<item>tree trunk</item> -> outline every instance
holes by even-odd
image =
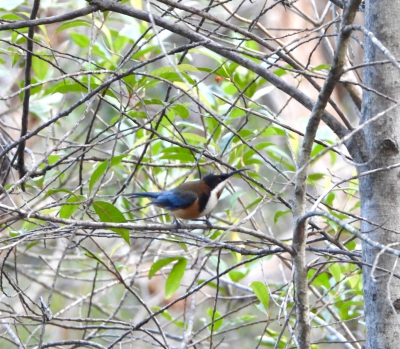
[[[374,223],[362,222],[361,227],[364,234],[383,245],[400,249],[400,234],[392,231],[400,232],[400,173],[398,168],[388,171],[383,171],[360,178],[359,184],[360,188],[362,216],[367,220]],[[365,266],[363,270],[363,275],[367,334],[366,349],[386,349],[399,347],[400,331],[400,280],[391,276],[390,273],[375,270],[371,276],[372,267]],[[386,113],[377,120],[369,124],[363,129],[369,158],[366,163],[358,168],[359,173],[369,170],[386,167],[400,162],[399,146],[400,126],[400,108],[395,108]],[[391,0],[369,0],[366,6],[366,26],[377,38],[396,58],[400,57],[400,33],[399,29],[400,7],[400,2]],[[398,99],[400,95],[400,70],[390,63],[373,65],[364,69],[364,84],[394,99]],[[363,258],[365,263],[379,266],[400,275],[400,263],[397,263],[397,258],[387,253],[379,254],[380,250],[363,243]],[[362,114],[362,122],[367,121],[379,113],[394,105],[394,103],[373,93],[364,90]],[[388,59],[370,38],[365,37],[365,63]]]

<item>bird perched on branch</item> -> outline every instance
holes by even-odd
[[[143,197],[153,199],[149,205],[154,205],[165,209],[171,213],[176,218],[191,220],[196,220],[209,214],[215,207],[222,192],[230,177],[237,173],[248,169],[244,168],[227,173],[218,175],[211,173],[199,180],[187,182],[181,184],[175,188],[167,191],[155,192],[148,192],[127,194],[128,197]]]

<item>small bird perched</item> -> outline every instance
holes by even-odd
[[[248,169],[244,168],[227,173],[218,175],[211,173],[200,180],[192,181],[183,183],[171,190],[158,192],[136,193],[128,194],[125,196],[134,197],[144,197],[154,199],[149,205],[155,205],[170,211],[172,215],[176,218],[191,220],[196,220],[201,217],[209,214],[215,207],[222,192],[230,177],[235,174]]]

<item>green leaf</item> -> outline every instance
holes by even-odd
[[[47,94],[63,93],[62,94],[71,92],[76,93],[74,92],[83,93],[87,92],[87,88],[81,84],[76,83],[69,79],[66,79],[62,81],[53,86],[52,88],[47,91]]]
[[[266,310],[268,309],[269,301],[269,295],[268,290],[264,283],[259,281],[255,281],[250,284],[250,285],[256,296]]]
[[[325,147],[319,144],[314,144],[311,154],[311,157],[314,158],[314,157],[325,149]]]
[[[239,131],[239,135],[244,139],[253,139],[254,137],[254,132],[253,130],[243,129]],[[236,142],[236,137],[235,140]]]
[[[312,284],[314,286],[321,286],[327,288],[325,289],[329,289],[330,285],[329,280],[327,273],[321,273],[313,279]],[[309,280],[313,277],[316,272],[315,270],[311,269],[310,271],[309,269],[308,276]]]
[[[253,315],[244,315],[239,318],[237,319],[239,319],[239,323],[244,323],[252,321],[256,319],[257,319],[257,317]]]
[[[241,116],[243,116],[247,113],[243,110],[238,108],[234,108],[231,112],[229,116],[232,119],[234,119]]]
[[[354,206],[349,209],[349,212],[351,212],[355,210],[360,207],[360,201],[357,201],[354,205]]]
[[[184,328],[184,322],[182,321],[175,321],[172,323],[180,328]]]
[[[158,271],[170,263],[179,259],[179,257],[172,257],[170,258],[166,258],[158,260],[152,264],[152,265],[149,272],[148,278],[151,279],[155,274]]]
[[[180,147],[170,146],[170,147],[162,149],[161,152],[163,154],[182,154],[191,155],[192,153],[189,149]]]
[[[94,186],[97,182],[102,176],[106,170],[109,163],[108,159],[107,161],[102,162],[95,170],[92,175],[89,181],[89,196]]]
[[[123,80],[126,84],[132,88],[137,85],[135,84],[137,83],[136,78],[134,74],[130,74],[130,75],[124,77]]]
[[[174,104],[170,109],[174,111],[176,114],[177,115],[184,119],[188,118],[190,114],[190,113],[188,109],[185,105],[181,104]]]
[[[234,193],[234,194],[230,196],[229,201],[229,206],[228,210],[232,210],[234,206],[238,201],[238,198],[242,196],[244,193],[244,192],[239,190]]]
[[[147,118],[147,116],[146,112],[142,111],[129,111],[128,114],[132,119],[141,118]],[[117,115],[114,121],[119,119],[120,117],[121,116]],[[110,124],[114,123],[112,121],[111,119]]]
[[[294,172],[296,170],[293,164],[293,161],[288,154],[278,147],[276,146],[270,146],[266,152],[273,159],[280,164],[284,165],[289,171],[293,171]]]
[[[263,313],[267,315],[268,315],[267,309],[266,309],[262,303],[258,303],[257,305],[256,303],[256,308],[262,312]]]
[[[208,308],[206,311],[207,314],[210,318],[213,323],[213,325],[214,326],[210,325],[208,327],[210,331],[212,330],[215,332],[217,332],[223,324],[224,320],[225,319],[220,319],[216,321],[215,320],[216,318],[220,318],[222,315],[220,312],[216,311],[214,313],[214,309],[212,308]]]
[[[331,206],[333,205],[333,201],[335,200],[336,196],[337,195],[333,192],[330,192],[325,198],[324,200],[327,204]]]
[[[215,268],[219,268],[220,270],[224,270],[228,269],[228,265],[227,264],[224,260],[219,258],[216,256],[211,256],[209,259],[209,263]]]
[[[40,241],[34,241],[30,243],[29,243],[25,249],[24,252],[25,252],[30,249],[36,245],[40,243]]]
[[[82,26],[91,27],[91,23],[85,20],[79,19],[77,20],[75,20],[63,23],[62,25],[58,27],[55,33],[57,34],[58,33],[66,29],[74,27]]]
[[[44,80],[46,77],[49,70],[49,64],[45,61],[36,56],[33,56],[32,59],[32,67],[35,73],[37,78],[40,80]],[[40,55],[40,52],[37,53]]]
[[[154,45],[150,46],[146,46],[146,48],[135,53],[132,57],[133,60],[143,60],[144,57],[149,53],[156,55],[160,53],[161,51],[159,46],[157,45]]]
[[[159,314],[161,314],[161,315],[169,321],[172,321],[174,325],[179,326],[177,327],[182,328],[184,327],[184,323],[181,321],[173,321],[173,317],[169,311],[165,310]],[[155,311],[159,311],[161,308],[159,306],[155,306],[151,308],[153,309],[151,310]]]
[[[192,65],[186,64],[181,64],[174,67],[170,66],[159,68],[151,72],[150,75],[159,76],[163,75],[166,73],[175,73],[177,69],[180,72],[200,72],[199,69]]]
[[[308,180],[312,182],[319,180],[325,177],[325,174],[321,173],[312,173],[314,174],[309,174],[308,176]]]
[[[293,212],[290,210],[285,210],[283,211],[278,211],[274,216],[274,224],[276,224],[279,218],[287,214]]]
[[[60,217],[61,218],[65,219],[69,219],[72,215],[79,207],[81,202],[85,201],[85,196],[75,196],[75,195],[66,200],[66,204],[62,206],[59,213]],[[79,203],[75,205],[73,203]]]
[[[202,284],[202,283],[207,281],[207,286],[216,289],[218,289],[218,293],[219,292],[224,296],[228,296],[228,292],[227,291],[223,286],[219,285],[218,286],[215,282],[211,282],[207,280],[203,279],[198,279],[197,284],[198,282],[198,285]]]
[[[93,207],[102,222],[121,223],[125,223],[126,220],[123,214],[115,206],[110,203],[102,201],[93,201]],[[119,235],[130,245],[129,230],[125,228],[107,228],[110,230],[115,232]]]
[[[345,245],[348,249],[349,251],[353,251],[357,246],[356,242],[353,240],[351,241],[350,241]]]
[[[145,99],[138,102],[135,106],[135,107],[139,107],[143,105],[164,105],[164,104],[161,100],[152,98],[154,99]]]
[[[59,93],[63,94],[68,93],[87,93],[88,91],[87,87],[85,85],[73,82],[69,79],[60,82],[47,91],[46,94],[52,94]],[[116,98],[115,94],[109,89],[107,89],[106,94],[107,95],[111,97]],[[98,87],[100,85],[99,84],[92,82],[90,85],[92,90]]]
[[[278,76],[280,77],[285,75],[289,72],[285,69],[283,68],[279,68],[275,70],[274,71],[273,73]]]
[[[339,315],[342,320],[348,320],[356,317],[360,315],[360,311],[364,305],[363,302],[347,301],[337,301],[339,302],[335,302],[335,307],[336,306],[339,312]]]
[[[102,176],[106,170],[109,162],[110,160],[105,160],[107,161],[102,162],[94,171],[89,181],[89,196],[94,186],[97,182]],[[114,166],[119,164],[123,158],[124,158],[130,155],[128,154],[124,154],[122,155],[116,156],[111,159],[110,167],[110,168]]]
[[[70,194],[72,196],[76,196],[76,197],[78,196],[71,191],[67,189],[61,188],[57,189],[51,189],[47,192],[43,198],[43,199],[47,198],[47,197],[59,192],[64,193]]]
[[[51,165],[55,163],[60,159],[60,155],[49,155],[47,158],[47,162],[50,166]]]
[[[166,281],[165,290],[165,296],[167,299],[171,297],[176,291],[179,288],[181,280],[183,276],[186,269],[187,261],[185,258],[180,258],[175,264],[172,269]]]
[[[228,79],[230,77],[227,71],[226,70],[226,65],[223,65],[223,66],[217,69],[214,73],[216,76],[220,76],[226,79]],[[203,71],[207,71],[207,68],[199,68],[199,70]]]
[[[117,270],[120,272],[124,269],[126,269],[127,271],[128,267],[127,266],[123,264],[118,261],[117,260],[114,264]]]
[[[99,260],[99,258],[91,253],[92,252],[86,251],[84,254],[88,257],[97,261]]]
[[[30,92],[31,96],[32,96],[42,90],[43,84],[40,84],[40,85],[32,87],[30,90]],[[41,81],[35,76],[32,76],[31,79],[31,85],[37,84],[37,83]],[[20,85],[22,87],[24,87],[24,83],[22,81]],[[24,93],[22,93],[18,96],[20,96],[21,100]]]
[[[179,74],[174,71],[175,72],[165,72],[161,74],[157,74],[156,76],[158,76],[163,79],[170,82],[182,82],[185,80],[190,84],[194,85],[195,81],[188,74],[183,72],[179,73]],[[147,78],[149,79],[144,79],[140,80],[139,85],[139,87],[146,85],[146,88],[155,87],[157,83],[158,84],[162,81],[156,78]],[[165,68],[161,68],[159,69],[163,69]]]
[[[113,248],[110,254],[109,255],[111,259],[112,257],[118,249],[119,249],[124,246],[124,243],[122,242],[118,244],[114,247]]]
[[[245,271],[235,270],[231,270],[228,274],[231,279],[233,282],[237,282],[244,278],[249,272],[251,270],[247,269]]]
[[[255,147],[255,149],[260,150],[261,150],[265,148],[270,146],[274,146],[276,144],[272,142],[262,142],[258,143]]]
[[[327,64],[323,64],[319,65],[316,67],[310,70],[313,71],[328,70],[331,68],[331,65]]]
[[[113,48],[114,52],[118,52],[122,51],[124,47],[128,44],[129,41],[131,41],[129,38],[123,35],[120,35],[120,33],[113,30],[112,29],[111,33],[113,37]],[[114,32],[118,33],[114,36]]]
[[[341,270],[339,265],[335,263],[336,264],[333,264],[328,268],[330,273],[331,273],[337,283],[341,278],[342,274],[341,275]]]
[[[2,19],[10,21],[15,21],[26,20],[26,18],[24,18],[18,15],[13,13],[11,13],[1,16]],[[4,4],[4,0],[0,2],[2,4]],[[13,2],[14,5],[15,3],[15,1],[11,1]],[[1,5],[0,7],[1,9]]]
[[[176,160],[182,163],[186,163],[190,162],[194,160],[193,155],[181,154],[165,154],[161,156],[160,155],[160,159]]]
[[[267,328],[266,332],[268,335],[261,336],[263,337],[258,336],[256,339],[264,346],[281,349],[283,349],[287,347],[287,338],[284,336],[281,337],[277,347],[276,344],[278,343],[276,343],[279,333],[275,331],[273,331]]]
[[[252,40],[246,40],[244,43],[245,47],[246,47],[252,50],[258,51],[260,50],[259,45],[259,44]]]
[[[166,310],[165,310],[159,314],[161,314],[161,315],[169,321],[172,321],[173,319],[172,315]],[[154,311],[159,311],[161,308],[158,306],[153,306],[151,309]]]
[[[182,133],[182,137],[183,136],[185,140],[188,140],[198,144],[199,143],[203,143],[201,144],[207,143],[207,139],[199,135],[192,133]]]
[[[233,62],[229,64],[229,63],[226,64],[227,68],[227,72],[228,71],[230,75],[233,75],[237,70],[239,66],[239,64],[235,62]]]
[[[359,275],[354,275],[350,277],[345,281],[350,284],[351,289],[355,289],[360,288],[361,284],[361,275],[357,274]]]
[[[36,221],[32,221],[32,220],[30,221],[26,221],[23,223],[22,230],[26,232],[28,232],[32,230],[36,229],[40,226],[34,222]]]
[[[70,35],[73,41],[79,46],[83,48],[87,48],[90,46],[90,42],[89,38],[85,35],[79,33],[73,32],[71,32]]]
[[[262,136],[273,136],[277,135],[281,136],[285,136],[285,132],[282,128],[275,126],[269,126],[262,134]]]

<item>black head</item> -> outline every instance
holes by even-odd
[[[211,189],[211,190],[215,188],[221,183],[225,181],[233,175],[240,172],[247,170],[247,168],[243,168],[243,169],[236,170],[225,174],[216,175],[216,174],[211,173],[202,178],[202,179]]]

